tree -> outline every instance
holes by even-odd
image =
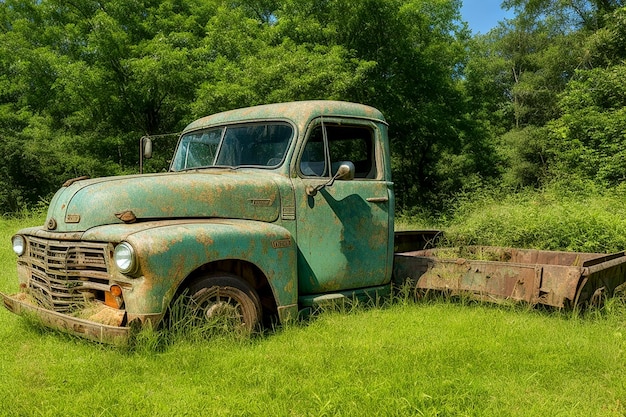
[[[472,187],[496,173],[493,152],[484,124],[473,117],[463,76],[470,31],[460,22],[460,1],[414,0],[199,0],[7,0],[0,2],[0,123],[9,126],[1,135],[13,151],[6,154],[7,184],[17,190],[11,207],[48,195],[69,176],[89,175],[94,176],[134,172],[137,165],[137,139],[143,135],[179,131],[194,117],[232,108],[270,102],[323,98],[357,101],[380,107],[391,125],[391,143],[400,205],[408,206],[418,204],[442,207],[448,195],[461,188]],[[21,183],[23,177],[34,180],[26,187]],[[30,177],[19,169],[28,169]]]
[[[560,99],[561,116],[548,124],[548,131],[555,162],[552,171],[553,176],[557,176],[567,172],[575,172],[581,177],[595,180],[603,186],[615,186],[626,180],[626,86],[623,81],[626,77],[626,52],[623,41],[626,37],[626,7],[617,10],[607,17],[607,25],[589,37],[587,44],[589,54],[588,69],[578,70]]]
[[[547,180],[551,158],[549,138],[545,129],[547,124],[560,116],[559,98],[578,69],[585,63],[586,55],[584,44],[588,33],[584,30],[575,28],[567,4],[550,1],[506,1],[503,5],[517,9],[515,18],[504,22],[485,36],[477,37],[471,47],[471,58],[466,71],[468,90],[475,101],[476,117],[480,120],[485,120],[495,138],[503,163],[503,183],[507,186],[536,186]]]
[[[480,126],[471,120],[468,104],[461,82],[469,31],[460,22],[460,1],[439,2],[420,0],[321,1],[317,0],[299,1],[285,1],[283,8],[277,12],[277,29],[282,35],[301,45],[314,44],[338,45],[346,49],[354,58],[368,63],[363,81],[354,84],[344,95],[345,99],[371,104],[382,110],[391,126],[390,132],[395,183],[400,207],[408,207],[418,204],[430,207],[440,207],[445,204],[446,196],[462,187],[474,185],[474,178],[493,176],[492,150]]]
[[[529,16],[535,20],[547,17],[558,22],[559,26],[568,27],[574,29],[582,29],[592,31],[597,30],[605,25],[606,19],[612,12],[622,7],[626,6],[625,0],[503,0],[503,7],[508,8],[514,8],[518,15]]]
[[[25,176],[14,163],[16,171],[7,172],[10,179],[31,178],[26,187],[17,184],[26,201],[33,201],[52,192],[68,177],[83,175],[98,176],[134,171],[137,165],[137,139],[144,134],[180,130],[190,118],[190,102],[201,79],[203,63],[195,52],[202,43],[206,23],[215,9],[213,2],[139,0],[130,2],[118,0],[98,1],[46,0],[31,2],[8,0],[0,3],[1,32],[0,63],[3,70],[0,76],[0,105],[24,116],[19,128],[4,131],[5,141],[13,144],[16,153],[33,162],[26,167],[32,175]],[[17,198],[8,206],[13,207],[22,200]]]

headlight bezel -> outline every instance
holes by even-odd
[[[12,244],[12,248],[15,254],[19,257],[23,256],[26,252],[27,245],[27,241],[25,237],[22,235],[17,234],[19,235],[14,235],[11,239]]]
[[[131,275],[137,272],[138,263],[137,260],[136,251],[130,243],[126,242],[121,242],[115,247],[113,255],[113,261],[120,272],[127,275]]]

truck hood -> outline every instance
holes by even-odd
[[[228,218],[254,220],[272,222],[278,219],[280,201],[277,181],[278,174],[256,170],[213,170],[99,178],[69,182],[56,193],[51,202],[48,212],[45,226],[47,230],[61,232],[76,232],[85,231],[96,226],[119,223],[132,223],[136,221],[181,218]]]

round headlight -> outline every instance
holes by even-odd
[[[20,235],[14,235],[12,239],[12,246],[14,251],[18,256],[22,256],[25,252],[26,248],[26,241],[24,237]]]
[[[113,257],[115,263],[119,269],[123,273],[128,273],[133,272],[136,266],[136,259],[135,255],[134,250],[130,244],[123,242],[116,246]]]

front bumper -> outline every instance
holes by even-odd
[[[10,311],[16,314],[24,316],[31,316],[36,318],[48,327],[96,341],[116,345],[123,345],[127,344],[131,336],[131,327],[109,325],[86,319],[76,317],[60,313],[42,308],[31,303],[28,296],[24,293],[19,293],[11,296],[0,292],[2,297],[4,306]],[[119,315],[125,312],[113,309],[102,304],[93,315],[101,317],[106,316],[108,320],[117,321]],[[120,322],[123,317],[119,317]]]

